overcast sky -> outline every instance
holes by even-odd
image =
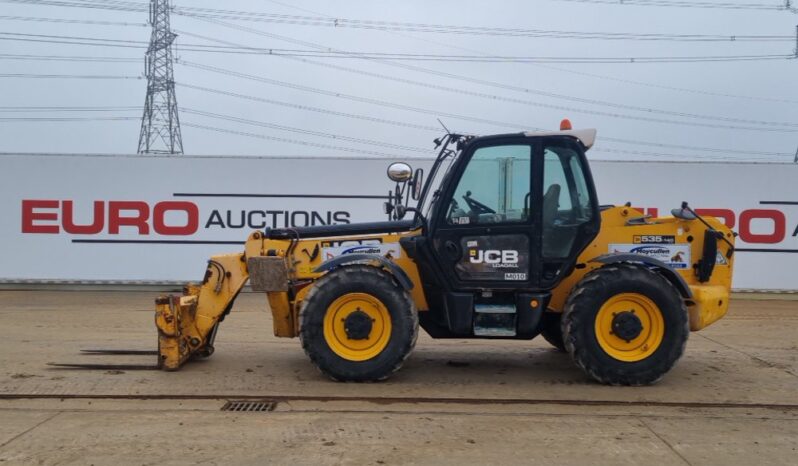
[[[357,28],[228,19],[200,19],[176,11],[171,18],[177,37],[175,76],[185,152],[189,154],[250,155],[351,155],[361,150],[395,157],[423,155],[439,132],[436,114],[453,131],[481,134],[516,132],[522,127],[556,129],[561,118],[570,118],[575,127],[597,127],[598,142],[590,157],[599,158],[791,160],[798,144],[798,60],[738,61],[687,63],[471,63],[432,61],[408,61],[199,52],[185,49],[198,44],[312,50],[317,46],[346,51],[441,55],[491,55],[537,57],[657,57],[785,55],[794,53],[795,41],[751,42],[741,41],[707,42],[576,39],[376,30]],[[136,151],[146,86],[142,49],[0,40],[0,86],[0,152],[131,153]],[[308,17],[499,28],[536,29],[583,32],[794,36],[798,15],[786,11],[688,8],[586,3],[551,0],[486,2],[404,0],[400,1],[224,1],[175,1],[175,7],[220,9]],[[20,37],[8,33],[148,41],[147,13],[0,1],[0,38]],[[45,61],[9,59],[8,54],[128,58],[138,61],[104,62]],[[12,107],[116,107],[103,112],[23,111]],[[61,118],[136,117],[117,121],[20,121],[7,118]],[[34,78],[30,74],[102,75],[135,79]],[[271,128],[189,112],[213,113],[265,123]],[[142,1],[79,0],[83,3],[147,5]],[[36,18],[66,19],[114,24],[92,24],[32,21]],[[246,79],[201,68],[210,67],[269,80]],[[315,146],[228,133],[231,131],[304,142]],[[328,134],[337,138],[277,129],[274,125]],[[448,77],[402,67],[395,63],[456,75]],[[764,5],[778,5],[779,0],[757,0]],[[308,91],[310,87],[333,95]]]

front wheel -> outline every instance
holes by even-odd
[[[374,381],[383,380],[399,369],[414,347],[418,333],[418,316],[412,300],[406,291],[399,286],[387,272],[374,267],[362,265],[351,265],[331,271],[316,282],[306,298],[300,314],[301,325],[300,336],[303,348],[312,361],[324,374],[337,381]]]
[[[655,383],[667,373],[683,354],[689,332],[688,314],[678,290],[663,276],[642,266],[631,264],[611,264],[587,274],[571,293],[566,303],[562,320],[562,331],[565,347],[577,365],[599,382],[615,385],[643,385]]]

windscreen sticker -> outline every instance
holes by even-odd
[[[656,259],[667,264],[670,268],[677,269],[689,269],[691,262],[691,250],[689,245],[683,244],[663,244],[659,245],[649,244],[609,244],[609,253],[629,253],[638,254]]]
[[[401,246],[397,243],[389,243],[385,244],[363,244],[345,245],[322,248],[322,254],[325,261],[341,255],[352,254],[370,254],[382,256],[389,258],[397,258],[401,257]]]

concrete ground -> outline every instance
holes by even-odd
[[[692,334],[684,357],[662,382],[652,387],[607,387],[592,382],[573,365],[567,355],[552,350],[545,342],[433,340],[422,334],[415,351],[402,370],[387,382],[372,384],[339,384],[327,380],[307,361],[298,341],[274,338],[263,295],[244,294],[221,328],[213,357],[189,364],[179,372],[58,370],[45,365],[49,362],[108,362],[153,363],[154,356],[80,356],[80,348],[155,348],[152,292],[0,292],[0,465],[13,464],[497,464],[798,464],[798,300],[734,300],[729,315],[706,330]],[[277,400],[271,412],[221,412],[228,399]]]

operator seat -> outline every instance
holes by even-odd
[[[543,253],[544,257],[563,257],[567,256],[572,244],[574,236],[567,231],[569,227],[559,225],[555,223],[559,212],[559,202],[561,187],[559,184],[552,184],[547,190],[543,198],[542,215],[543,219],[542,232],[543,233],[542,242]]]
[[[552,227],[559,209],[559,202],[561,187],[559,184],[551,184],[547,190],[543,198],[542,217],[544,229]]]

